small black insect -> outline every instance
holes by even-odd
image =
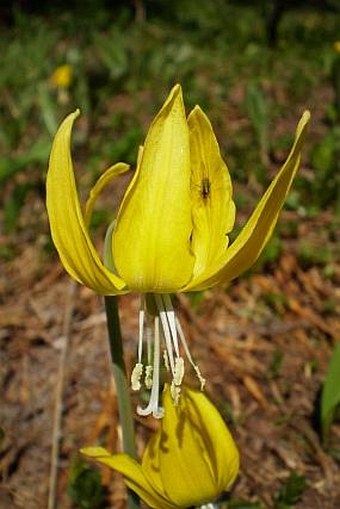
[[[205,201],[209,198],[211,189],[211,184],[209,178],[205,177],[204,177],[201,182],[201,195],[204,201]]]

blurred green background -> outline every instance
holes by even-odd
[[[108,165],[121,160],[135,164],[138,145],[142,143],[149,123],[174,83],[181,82],[188,110],[198,102],[207,113],[213,124],[236,187],[236,200],[239,207],[250,206],[287,155],[297,121],[304,109],[310,108],[313,117],[302,169],[287,206],[303,217],[316,215],[326,210],[333,218],[328,222],[331,233],[337,227],[340,208],[340,126],[340,34],[339,5],[337,1],[248,1],[142,0],[114,2],[91,0],[60,1],[40,3],[28,0],[17,0],[0,9],[1,36],[0,111],[0,177],[2,206],[1,219],[2,239],[0,257],[7,259],[16,254],[18,233],[24,234],[24,240],[37,242],[48,251],[51,246],[47,232],[44,208],[44,182],[51,141],[59,123],[68,112],[80,107],[82,114],[75,127],[73,147],[75,159],[78,163],[81,186],[88,187]],[[99,223],[106,220],[107,212],[102,210],[94,218]],[[63,79],[57,73],[64,72]]]

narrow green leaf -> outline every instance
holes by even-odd
[[[340,344],[337,344],[331,357],[321,395],[321,423],[323,439],[326,440],[329,433],[330,426],[333,420],[337,408],[340,403]]]
[[[255,132],[260,151],[261,161],[264,166],[268,166],[269,142],[269,129],[270,125],[269,116],[269,109],[268,102],[258,82],[252,82],[247,86],[246,103],[247,110]]]

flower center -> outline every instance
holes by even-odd
[[[137,413],[143,416],[151,414],[156,418],[161,418],[164,414],[163,408],[159,404],[160,380],[160,372],[163,365],[171,377],[171,393],[174,404],[178,405],[185,368],[185,364],[182,351],[194,370],[203,390],[206,381],[202,376],[198,367],[194,362],[189,350],[182,328],[173,308],[170,296],[166,294],[148,294],[141,297],[141,305],[139,313],[139,333],[137,361],[131,375],[131,385],[133,390],[138,391],[144,386],[147,390],[151,390],[148,405],[144,408],[137,406]],[[161,347],[163,347],[163,363],[161,367]]]

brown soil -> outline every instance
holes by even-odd
[[[265,508],[273,508],[275,495],[294,470],[305,477],[307,484],[300,501],[294,507],[309,509],[335,509],[340,507],[340,484],[339,463],[328,451],[339,448],[340,424],[334,423],[327,447],[321,443],[317,425],[318,395],[324,379],[333,345],[340,338],[339,299],[340,268],[334,263],[331,277],[326,277],[323,267],[302,267],[297,258],[294,242],[286,241],[283,253],[277,262],[233,283],[230,287],[206,292],[200,304],[193,308],[185,294],[178,297],[178,309],[192,352],[207,380],[207,392],[229,422],[242,454],[242,468],[232,496],[240,499],[259,500]],[[22,244],[15,259],[2,264],[0,282],[2,312],[0,320],[1,426],[5,434],[0,446],[0,465],[1,471],[0,508],[40,509],[47,506],[50,478],[56,395],[61,381],[60,361],[66,341],[68,346],[65,358],[60,448],[56,458],[58,466],[56,508],[72,508],[67,489],[71,462],[81,446],[100,442],[113,450],[119,448],[120,431],[114,385],[111,380],[103,301],[87,289],[75,286],[64,273],[58,261],[44,261],[37,246],[31,241]],[[125,296],[119,301],[128,369],[133,365],[136,347],[138,296]],[[103,481],[108,490],[106,507],[125,508],[125,490],[120,478],[104,468]],[[299,233],[312,242],[329,224],[331,218],[326,214],[314,220],[299,221]],[[139,452],[155,424],[153,420],[136,418]],[[186,382],[196,384],[195,380],[189,376]],[[280,221],[285,221],[289,215],[286,211]]]

